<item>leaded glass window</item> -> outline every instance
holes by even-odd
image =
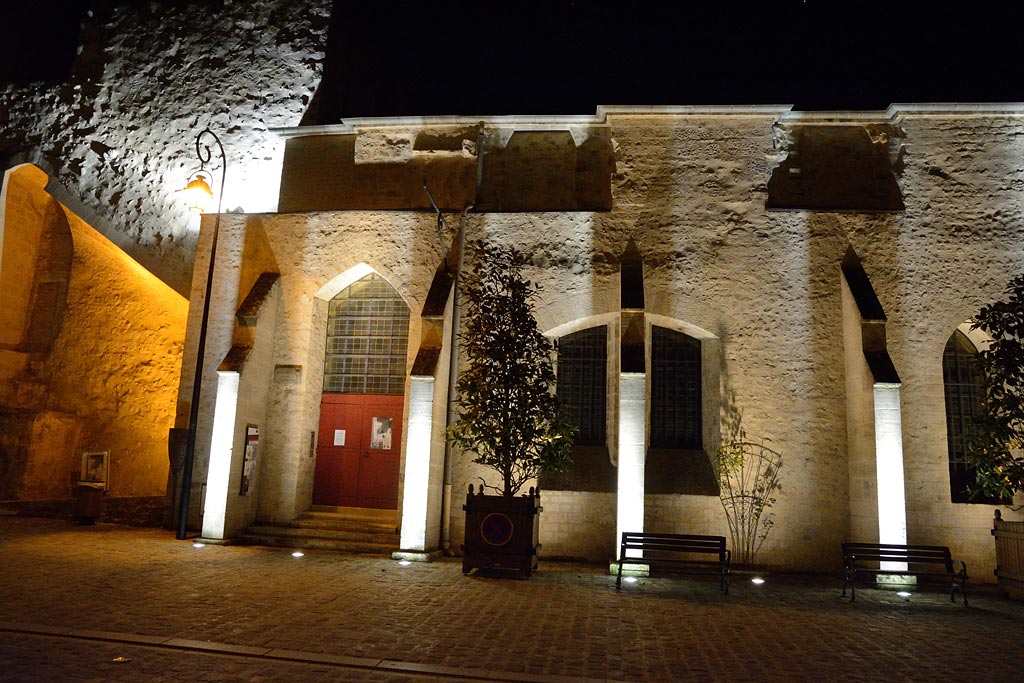
[[[966,461],[965,437],[969,434],[971,421],[978,413],[983,390],[983,375],[977,355],[977,349],[961,331],[955,331],[946,344],[942,362],[945,396],[947,434],[951,501],[960,503],[975,502],[999,502],[982,499],[969,499],[966,486],[974,481],[974,470]]]
[[[701,449],[702,445],[701,362],[701,349],[699,340],[679,332],[655,326],[652,329],[651,345],[651,407],[650,420],[651,446],[657,448]]]
[[[557,391],[560,402],[568,412],[570,419],[580,428],[575,443],[581,445],[605,446],[607,387],[607,334],[605,325],[587,329],[561,338],[558,343]]]
[[[404,393],[406,373],[409,320],[409,309],[396,291],[379,275],[371,273],[342,291],[329,302],[323,392],[328,393],[379,394],[400,395]]]

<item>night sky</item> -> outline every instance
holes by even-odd
[[[755,3],[719,2],[702,5],[688,2],[607,3],[558,0],[529,3],[492,3],[486,11],[473,2],[421,3],[399,16],[388,4],[345,0],[343,13],[336,12],[331,52],[335,59],[323,86],[336,98],[328,117],[416,114],[589,114],[600,104],[793,104],[799,109],[883,109],[892,102],[1023,101],[1024,12],[1013,3],[976,2],[945,8],[935,1],[918,7],[897,3],[854,3],[793,0],[765,0]],[[394,40],[383,41],[375,27],[386,29]]]
[[[318,120],[327,123],[348,117],[447,114],[591,114],[598,104],[793,104],[799,109],[881,109],[893,102],[971,102],[1024,101],[1024,7],[985,0],[945,8],[938,3],[850,3],[815,0],[765,0],[753,3],[634,2],[624,3],[571,1],[499,2],[441,0],[407,3],[336,0],[322,94],[323,102]],[[78,27],[90,0],[31,0],[5,4],[0,22],[0,82],[66,79],[75,54]],[[207,11],[215,13],[220,0],[197,0]]]

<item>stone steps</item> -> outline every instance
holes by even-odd
[[[397,511],[356,508],[339,508],[314,505],[312,509],[290,523],[278,525],[255,525],[248,528],[238,539],[242,544],[307,549],[328,550],[350,554],[388,556],[400,546],[397,525]]]

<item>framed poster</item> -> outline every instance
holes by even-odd
[[[371,438],[370,449],[391,450],[392,446],[392,434],[393,418],[389,417],[373,417],[371,425]]]
[[[239,495],[246,496],[252,495],[255,472],[255,463],[257,454],[259,438],[259,433],[258,426],[249,424],[246,427],[242,473]]]
[[[100,484],[105,492],[109,487],[109,451],[96,451],[94,452],[84,452],[82,456],[80,482],[92,484],[98,489]]]

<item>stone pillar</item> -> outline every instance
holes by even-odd
[[[907,544],[907,526],[904,477],[900,396],[900,384],[886,383],[874,383],[875,444],[878,499],[879,543]],[[908,568],[906,563],[882,563],[882,568],[904,571]]]
[[[620,373],[620,382],[617,505],[617,518],[615,546],[616,555],[620,546],[622,531],[642,532],[644,528],[644,481],[646,422],[646,373]]]
[[[410,391],[403,490],[400,545],[401,550],[393,554],[393,558],[425,561],[430,559],[426,537],[430,473],[435,377],[413,375],[410,379]]]
[[[217,388],[210,445],[209,466],[207,480],[207,488],[203,516],[202,534],[203,538],[220,540],[225,538],[228,499],[232,467],[233,451],[239,382],[240,376],[237,371],[217,371]]]

